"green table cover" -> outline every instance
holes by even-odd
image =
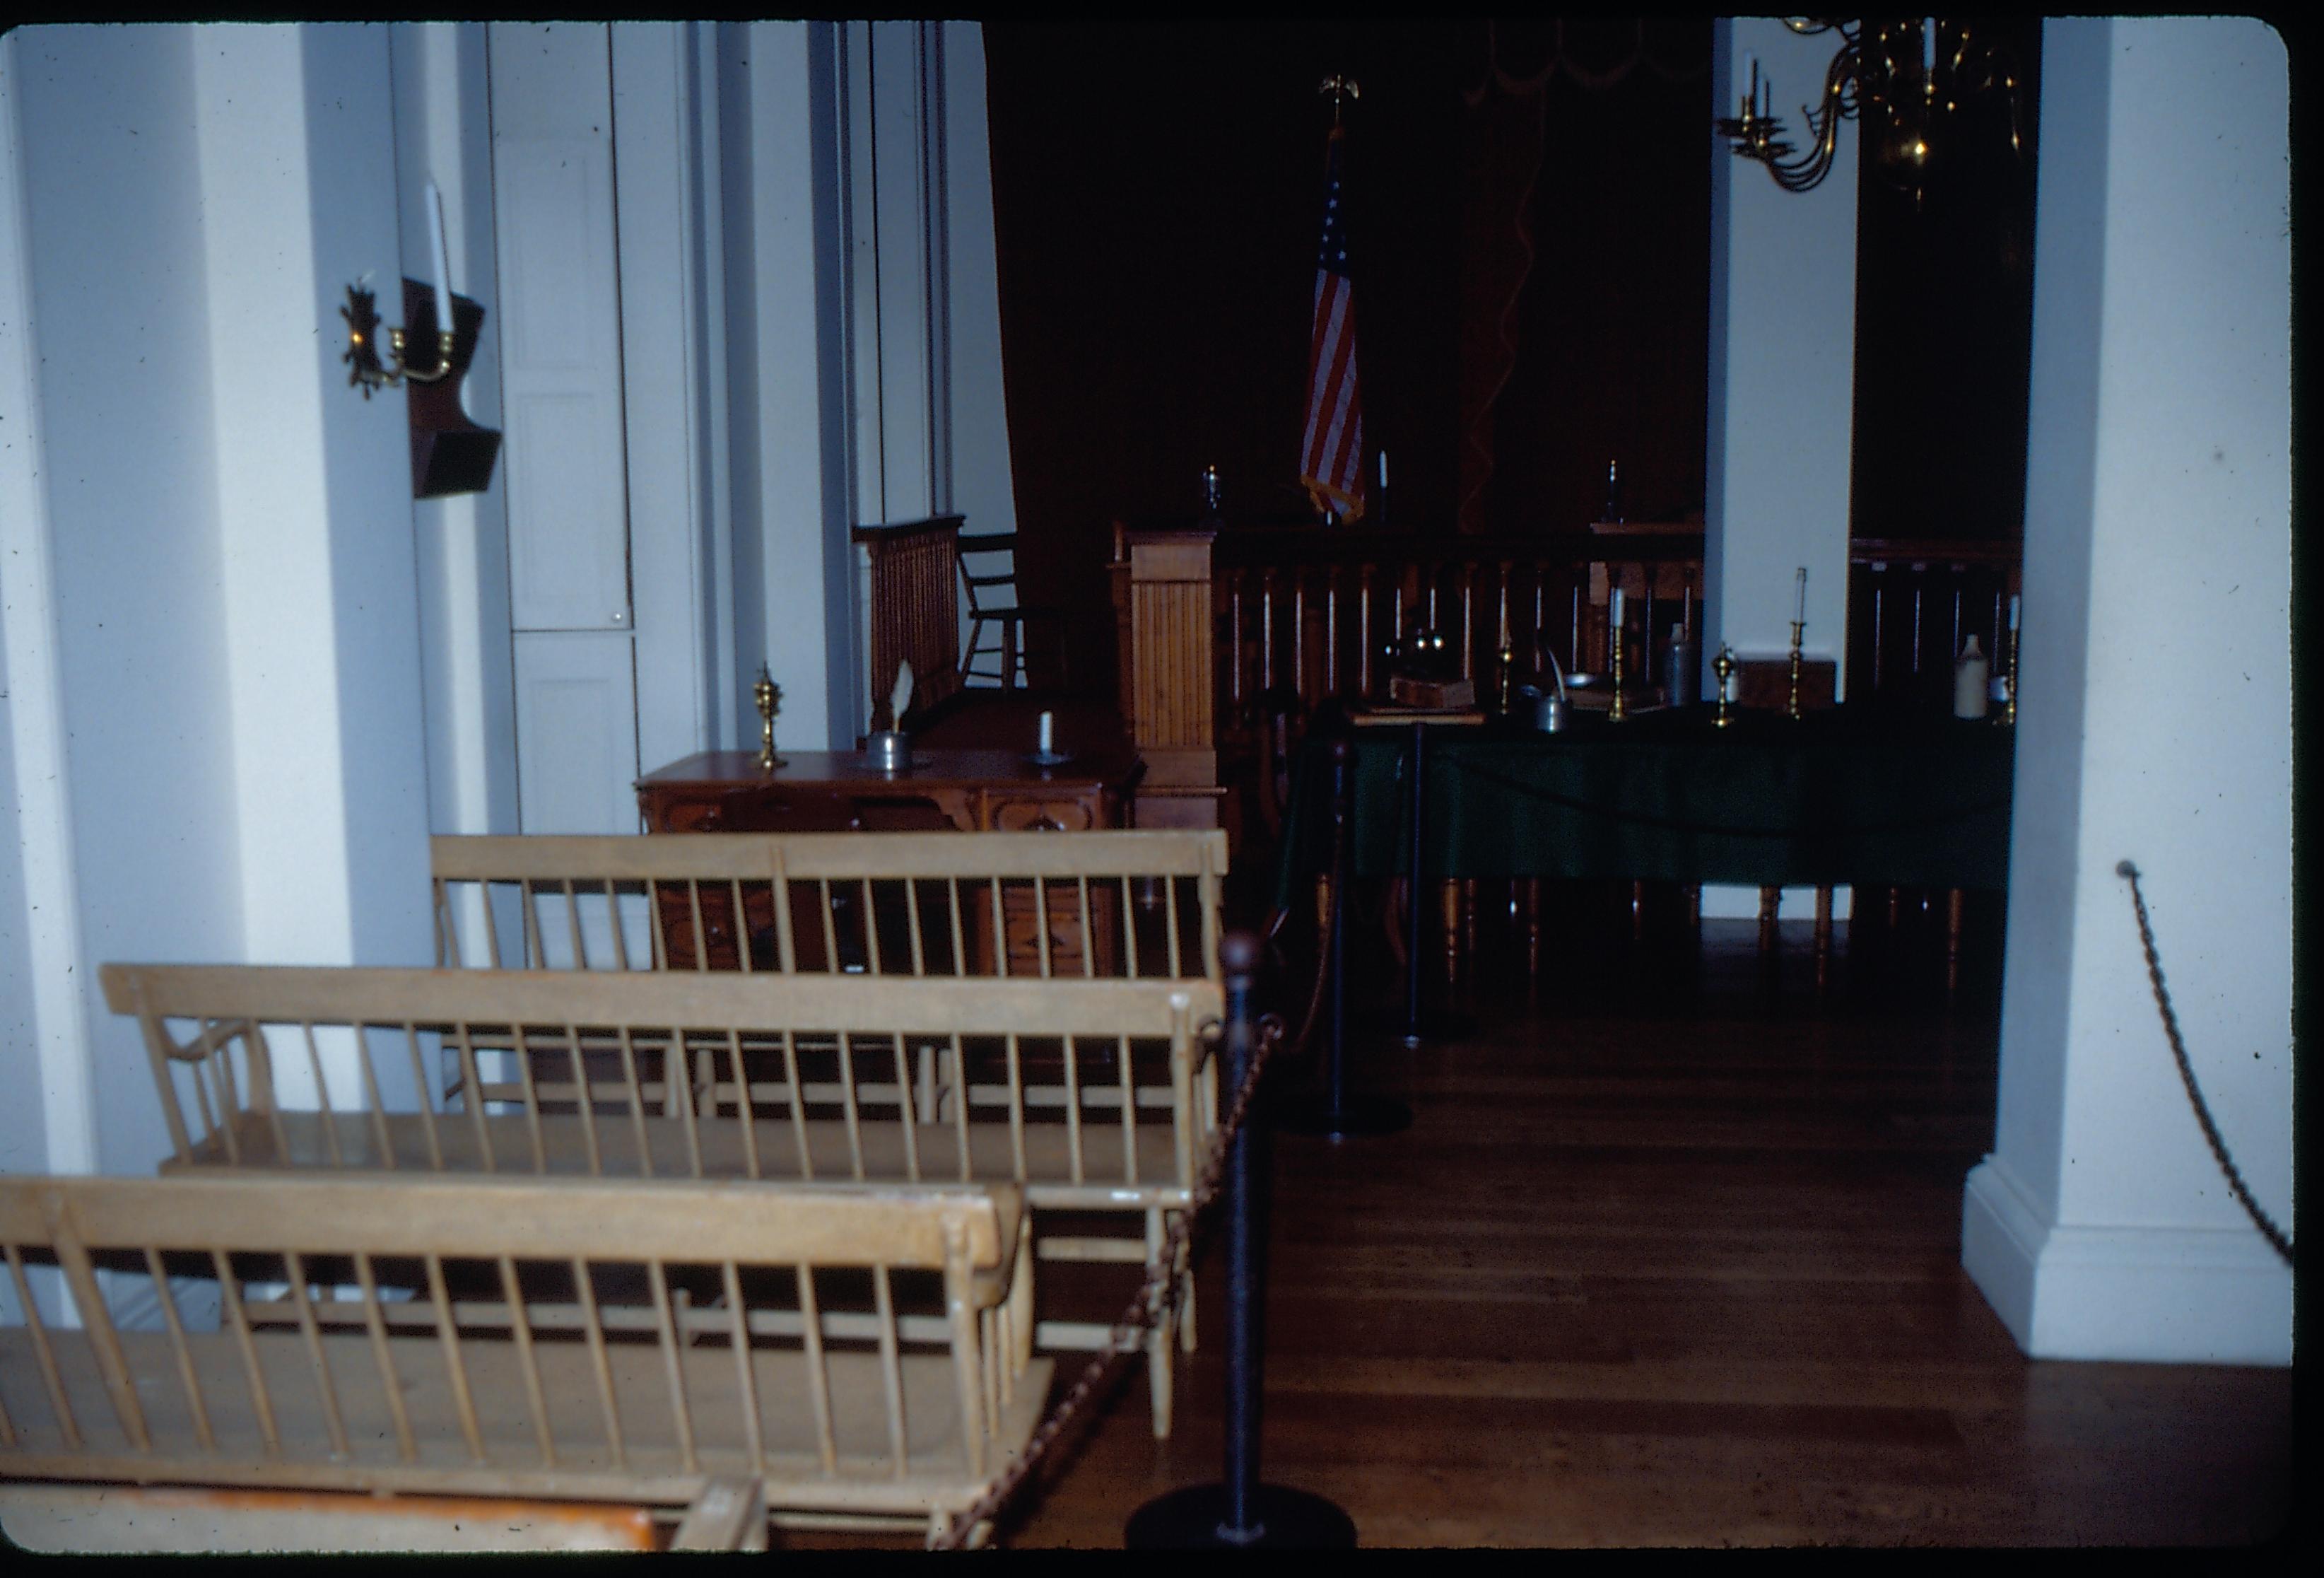
[[[1710,708],[1650,713],[1618,724],[1590,715],[1556,735],[1489,725],[1428,728],[1423,863],[1427,876],[1596,878],[1769,885],[1861,884],[1999,890],[2006,878],[2015,731],[1991,723],[1862,717],[1843,707],[1798,719],[1743,714],[1725,731],[1711,726]],[[1353,863],[1357,877],[1400,876],[1409,866],[1402,767],[1410,753],[1411,728],[1388,724],[1354,728]],[[1329,739],[1311,735],[1297,757],[1278,874],[1277,905],[1287,903],[1299,877],[1329,869],[1331,830]]]

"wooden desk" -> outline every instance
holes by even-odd
[[[787,750],[772,772],[761,772],[756,751],[702,752],[649,773],[636,783],[641,811],[647,832],[774,832],[950,826],[964,831],[1084,830],[1118,826],[1138,775],[1139,759],[1128,752],[1107,750],[1083,754],[1056,767],[1036,767],[1024,753],[1002,749],[920,747],[909,770],[883,772],[861,752]]]

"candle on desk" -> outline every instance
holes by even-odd
[[[429,183],[429,217],[435,269],[434,300],[439,334],[450,333],[454,329],[448,280],[448,259],[439,189],[432,180]]]
[[[1045,710],[1038,716],[1038,753],[1044,756],[1054,755],[1054,714]]]
[[[1619,639],[1624,621],[1625,604],[1624,591],[1618,586],[1611,590],[1609,603],[1609,669],[1611,665],[1611,656]]]
[[[2020,595],[2011,595],[2008,604],[2008,628],[2013,632],[2018,632],[2020,620]]]
[[[1924,77],[1933,76],[1936,49],[1936,18],[1924,18],[1923,35],[1923,48]]]
[[[1795,620],[1803,625],[1805,622],[1805,595],[1808,572],[1804,567],[1799,567],[1796,575],[1796,608]]]
[[[1385,448],[1379,452],[1379,485],[1384,492],[1388,486],[1388,457]]]

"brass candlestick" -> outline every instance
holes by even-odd
[[[761,672],[753,687],[753,695],[761,722],[761,743],[759,762],[761,771],[769,772],[786,763],[776,754],[773,721],[780,700],[780,689],[772,682],[767,666],[762,662]]]
[[[1738,664],[1730,649],[1723,644],[1711,665],[1718,686],[1714,726],[1722,728],[1730,724],[1730,680]]]
[[[1510,710],[1513,697],[1513,675],[1515,654],[1513,646],[1505,636],[1497,652],[1497,690],[1498,710],[1505,714]]]
[[[1801,684],[1803,652],[1802,645],[1804,621],[1796,620],[1792,623],[1792,639],[1790,653],[1789,692],[1787,706],[1788,715],[1796,720],[1803,716],[1801,703]]]

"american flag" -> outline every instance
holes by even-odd
[[[1361,518],[1365,505],[1362,469],[1362,430],[1352,291],[1342,208],[1342,130],[1335,125],[1328,139],[1325,207],[1314,298],[1307,403],[1301,454],[1301,479],[1316,508],[1352,520]]]

